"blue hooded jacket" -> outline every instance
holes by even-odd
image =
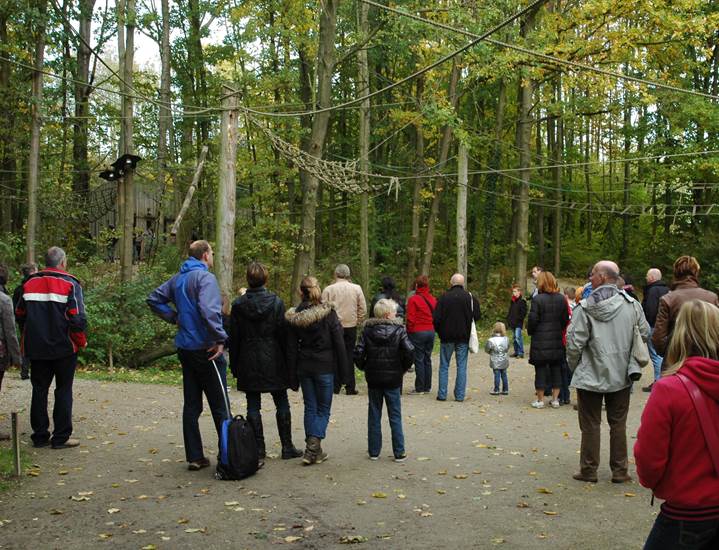
[[[152,292],[147,299],[147,303],[153,312],[166,321],[178,325],[178,330],[175,341],[177,348],[187,350],[207,349],[217,344],[223,343],[228,339],[222,325],[221,296],[216,278],[200,260],[190,257],[182,265],[179,272]],[[168,303],[174,303],[175,309],[171,308]]]

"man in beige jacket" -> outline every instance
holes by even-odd
[[[361,286],[350,282],[350,268],[344,264],[339,264],[335,269],[335,282],[324,289],[322,293],[322,302],[330,302],[334,304],[343,328],[348,370],[344,379],[336,379],[334,383],[334,391],[337,395],[344,383],[347,395],[357,395],[353,358],[353,354],[357,336],[357,327],[366,319],[366,302]]]

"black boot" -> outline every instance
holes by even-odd
[[[291,431],[291,416],[290,412],[282,412],[278,411],[276,414],[276,419],[280,438],[282,446],[282,459],[291,459],[301,457],[304,453],[293,446]]]
[[[20,372],[22,381],[23,380],[27,380],[30,378],[29,369],[29,360],[23,358],[21,366],[21,372]]]
[[[265,443],[264,439],[262,419],[261,414],[255,415],[248,415],[247,419],[251,426],[254,432],[257,446],[259,459],[261,460],[265,459],[266,455]]]

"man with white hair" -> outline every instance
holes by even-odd
[[[610,466],[613,483],[623,483],[631,480],[628,470],[626,423],[630,399],[631,382],[629,378],[629,367],[631,360],[635,325],[645,343],[649,337],[649,328],[640,304],[616,285],[620,273],[617,264],[611,261],[604,260],[596,263],[590,274],[590,280],[594,289],[589,297],[581,301],[573,311],[572,319],[567,332],[567,363],[573,374],[571,386],[577,389],[578,418],[581,432],[580,471],[572,477],[580,481],[596,483],[600,454],[602,403],[606,403],[606,415],[610,430]]]
[[[85,331],[86,321],[82,288],[78,279],[67,272],[67,256],[60,247],[50,247],[45,256],[45,269],[29,276],[22,288],[22,293],[15,310],[17,320],[23,327],[23,353],[31,362],[31,372],[32,396],[30,418],[33,433],[31,437],[34,447],[45,447],[50,445],[54,449],[62,449],[79,446],[80,440],[70,438],[73,431],[72,418],[73,395],[72,391],[78,350],[87,346]],[[53,417],[53,431],[51,435],[47,409],[49,388],[54,378],[55,382]]]
[[[471,323],[481,318],[480,305],[477,299],[464,289],[465,279],[462,274],[456,273],[450,279],[451,288],[439,298],[433,316],[435,330],[440,338],[440,367],[437,400],[446,402],[448,389],[448,376],[449,366],[452,355],[456,352],[457,373],[455,382],[454,393],[455,400],[459,402],[464,401],[467,381],[467,371],[468,347],[471,330]]]
[[[646,275],[646,280],[647,284],[644,288],[642,306],[646,318],[650,328],[650,337],[647,343],[649,352],[654,370],[654,381],[658,380],[661,375],[661,366],[664,358],[658,354],[651,340],[651,335],[653,332],[657,317],[661,297],[668,293],[669,289],[666,284],[662,281],[662,274],[660,270],[656,268],[650,268]],[[653,383],[641,389],[646,392],[651,392]]]
[[[322,293],[322,303],[334,302],[336,312],[339,317],[343,328],[345,347],[349,372],[344,374],[345,380],[335,379],[334,393],[338,394],[343,383],[345,386],[347,395],[357,395],[356,383],[353,362],[354,350],[357,339],[357,326],[361,324],[367,316],[366,301],[361,286],[350,282],[350,268],[345,264],[339,264],[335,269],[335,282],[324,289]]]

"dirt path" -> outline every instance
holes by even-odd
[[[405,464],[392,463],[386,419],[382,460],[372,463],[366,456],[366,395],[336,398],[326,445],[331,460],[319,466],[302,467],[299,460],[285,461],[271,457],[257,476],[240,482],[217,482],[209,469],[194,474],[185,469],[180,420],[181,388],[77,380],[75,388],[75,435],[82,440],[81,448],[61,451],[30,448],[27,413],[23,415],[24,443],[34,465],[33,474],[0,496],[0,548],[101,548],[105,545],[126,548],[263,548],[278,544],[306,548],[341,548],[341,537],[366,537],[368,545],[386,548],[490,547],[567,549],[641,548],[659,507],[649,507],[650,493],[634,483],[620,487],[609,482],[607,432],[603,433],[603,461],[598,485],[584,484],[570,479],[577,466],[579,438],[576,414],[571,408],[531,410],[532,370],[524,361],[514,361],[509,370],[511,394],[507,397],[489,396],[491,374],[484,354],[470,359],[468,402],[437,402],[434,395],[402,397],[408,460]],[[29,403],[30,385],[11,375],[1,397],[3,411]],[[647,394],[635,391],[629,419],[629,433],[634,435]],[[279,450],[272,409],[265,412],[265,431],[270,452]],[[302,442],[300,395],[292,393],[295,443]],[[214,456],[211,419],[203,414],[202,425],[209,456]],[[239,412],[244,408],[243,397],[234,390],[231,398]]]

